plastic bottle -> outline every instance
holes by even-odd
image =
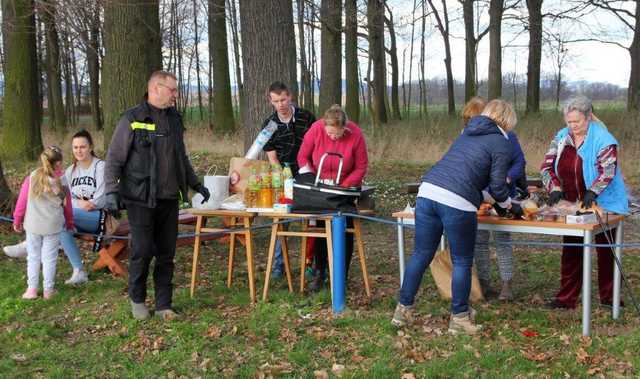
[[[271,175],[268,167],[265,171],[261,172],[261,186],[259,191],[258,200],[258,208],[271,208],[273,205],[273,193],[271,185]]]
[[[247,187],[244,192],[244,203],[247,208],[253,208],[257,206],[257,199],[260,188],[256,170],[255,168],[251,168],[251,173],[248,179],[248,183]]]
[[[285,167],[282,174],[283,176],[283,182],[284,196],[286,199],[293,200],[293,176],[292,171],[288,163],[285,163]]]
[[[276,130],[278,126],[275,122],[271,120],[260,132],[249,149],[245,155],[245,159],[257,159],[264,146],[269,140],[273,134]]]
[[[273,203],[279,203],[280,199],[283,194],[283,184],[282,169],[279,164],[272,164],[271,175],[272,186],[273,192]]]

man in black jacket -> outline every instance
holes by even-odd
[[[131,233],[131,252],[129,266],[129,295],[132,306],[132,314],[136,319],[143,320],[149,318],[149,312],[145,304],[147,280],[151,260],[155,257],[154,273],[156,314],[166,320],[177,316],[172,309],[172,284],[176,238],[178,230],[178,216],[179,202],[188,197],[188,186],[203,195],[205,202],[209,197],[209,192],[198,180],[187,156],[183,138],[184,129],[181,116],[174,107],[178,91],[176,77],[171,72],[155,71],[149,79],[147,99],[135,107],[126,111],[116,127],[107,155],[105,173],[106,210],[118,216],[120,202],[124,204],[127,210]]]

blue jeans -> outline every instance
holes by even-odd
[[[100,211],[86,211],[80,208],[73,208],[73,213],[74,223],[78,232],[91,233],[95,233],[99,230]],[[74,269],[82,269],[83,267],[80,251],[77,245],[72,231],[64,229],[60,235],[60,243],[70,263]]]
[[[462,211],[425,198],[418,197],[415,212],[415,242],[414,251],[405,270],[403,284],[399,294],[399,302],[403,305],[408,306],[413,305],[415,297],[426,269],[430,264],[439,245],[443,230],[446,234],[450,245],[453,268],[452,277],[452,298],[451,313],[456,314],[468,312],[468,301],[471,285],[471,271],[473,260],[477,228],[477,219],[476,212]]]

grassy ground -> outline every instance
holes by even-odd
[[[612,321],[608,309],[594,307],[592,338],[581,338],[580,311],[546,311],[541,304],[556,290],[559,278],[559,249],[542,250],[516,246],[517,271],[515,282],[516,301],[512,303],[493,301],[478,305],[480,322],[488,327],[482,335],[475,337],[451,337],[446,334],[449,303],[439,298],[430,275],[425,275],[417,306],[419,320],[412,326],[399,331],[389,324],[398,286],[395,232],[394,227],[368,223],[364,225],[367,260],[374,293],[370,302],[364,295],[361,277],[356,265],[352,266],[347,311],[339,317],[332,315],[328,291],[306,296],[288,293],[283,280],[272,285],[269,302],[249,303],[244,258],[237,259],[234,287],[226,288],[226,246],[213,242],[205,247],[199,270],[201,280],[195,298],[189,298],[191,250],[185,247],[177,252],[174,304],[183,316],[180,320],[166,323],[155,318],[145,322],[135,322],[130,316],[125,282],[104,272],[93,272],[87,285],[72,288],[61,283],[70,275],[69,265],[62,255],[59,260],[57,287],[60,292],[52,301],[26,301],[19,298],[25,287],[25,261],[0,258],[0,377],[97,377],[101,378],[138,377],[190,378],[195,377],[333,377],[342,372],[343,377],[388,378],[393,377],[632,377],[640,375],[638,315],[627,306],[620,321]],[[378,186],[377,205],[381,217],[405,206],[411,197],[397,194],[407,178],[418,178],[425,166],[395,162],[375,162],[368,180]],[[640,263],[637,251],[629,251],[625,259],[626,271],[635,294],[639,295]],[[257,289],[262,289],[267,241],[266,231],[257,236]],[[229,158],[197,153],[193,158],[199,173],[212,164],[224,165]],[[9,232],[7,224],[0,224],[0,244],[14,242],[20,237]],[[626,229],[627,239],[637,241],[640,230],[636,222],[629,222]],[[10,165],[9,172],[20,172],[22,168]],[[86,253],[85,262],[92,262],[96,258]],[[410,232],[406,247],[413,245]],[[627,305],[631,301],[624,290]]]
[[[559,279],[559,248],[516,247],[515,303],[502,303],[495,300],[478,305],[479,321],[488,328],[478,337],[451,337],[446,334],[449,303],[440,299],[430,274],[426,274],[417,301],[418,322],[400,331],[389,325],[398,288],[395,227],[367,222],[364,227],[367,261],[374,293],[372,300],[366,300],[357,264],[352,267],[348,293],[348,310],[340,317],[332,316],[328,291],[306,296],[288,294],[284,281],[273,283],[268,302],[250,305],[243,256],[237,258],[234,287],[226,288],[226,246],[215,242],[206,244],[199,268],[199,286],[194,300],[189,297],[191,250],[183,247],[177,252],[174,303],[183,318],[166,324],[155,318],[143,323],[131,320],[125,282],[104,272],[92,272],[89,284],[76,288],[62,284],[71,272],[65,257],[60,255],[57,280],[58,296],[52,300],[23,301],[19,298],[25,287],[25,262],[0,256],[0,377],[95,377],[104,378],[139,377],[193,378],[200,377],[335,377],[344,365],[343,377],[403,378],[426,377],[640,377],[640,332],[637,328],[640,318],[632,309],[628,290],[622,289],[626,306],[619,321],[611,320],[609,310],[597,306],[597,284],[594,289],[593,338],[581,338],[581,311],[545,311],[541,305],[557,290]],[[426,120],[413,119],[375,130],[364,124],[372,163],[367,182],[375,185],[378,216],[389,217],[391,212],[401,209],[415,197],[401,194],[404,182],[417,181],[428,165],[438,159],[459,132],[458,121],[433,111]],[[191,128],[186,139],[196,171],[202,176],[212,165],[225,172],[230,156],[242,155],[242,135],[219,137],[205,128]],[[637,135],[638,116],[599,106],[598,113],[622,144],[622,166],[628,182],[637,193],[639,180],[640,139]],[[534,174],[552,135],[562,124],[558,113],[549,110],[540,117],[522,117],[517,130],[527,156],[529,173]],[[625,270],[634,294],[640,298],[640,260],[637,249],[625,251]],[[6,176],[14,192],[34,164],[3,161]],[[267,232],[261,230],[256,239],[257,290],[261,290],[266,262]],[[19,238],[6,223],[0,223],[0,245],[16,242]],[[626,241],[640,241],[639,221],[631,220],[625,226]],[[68,139],[46,134],[45,144],[56,143],[66,146]],[[96,260],[84,245],[86,265]],[[412,232],[406,236],[407,252],[412,248]],[[297,245],[293,243],[293,265],[297,268]],[[96,146],[102,146],[101,134],[96,133]],[[493,282],[498,286],[498,275],[494,272]]]

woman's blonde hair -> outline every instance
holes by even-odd
[[[503,100],[495,99],[487,103],[481,114],[490,118],[499,126],[506,131],[510,131],[517,125],[517,116],[513,106],[508,102]]]
[[[485,99],[479,96],[474,96],[466,103],[462,110],[463,127],[465,127],[471,118],[481,114],[483,110],[487,103]]]
[[[326,125],[337,127],[344,127],[347,122],[347,118],[346,114],[339,104],[334,104],[327,109],[324,114],[323,118]]]
[[[56,146],[49,146],[41,153],[40,158],[41,166],[36,170],[32,179],[33,183],[31,185],[33,194],[37,197],[45,193],[55,194],[63,197],[61,179],[55,175],[55,164],[58,162],[62,162],[63,158],[61,149]],[[54,184],[52,187],[52,179]]]

